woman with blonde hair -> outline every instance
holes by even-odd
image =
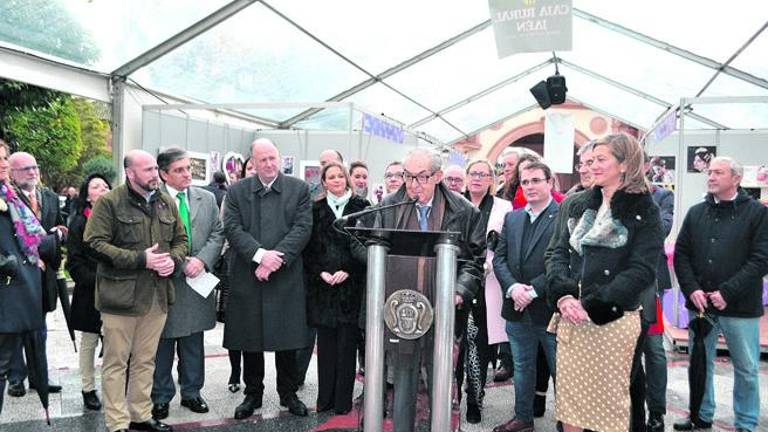
[[[466,337],[462,347],[463,356],[459,359],[466,369],[467,383],[467,407],[466,416],[469,423],[480,423],[487,367],[492,355],[490,345],[509,342],[505,330],[505,322],[501,315],[501,289],[492,269],[493,251],[495,247],[495,240],[501,230],[506,213],[513,209],[510,202],[494,196],[496,183],[493,167],[487,160],[477,160],[468,164],[466,171],[466,189],[465,196],[481,213],[481,222],[489,239],[486,256],[484,288],[479,291],[468,318]]]
[[[603,432],[624,432],[630,429],[630,376],[634,351],[641,329],[640,305],[642,293],[654,283],[656,263],[663,246],[662,224],[644,175],[643,150],[635,139],[624,134],[614,134],[598,140],[594,145],[591,172],[594,182],[594,188],[575,197],[568,211],[568,220],[547,264],[547,276],[550,286],[549,298],[556,304],[561,316],[554,318],[551,328],[556,329],[558,346],[557,356],[558,378],[556,396],[556,418],[562,422],[566,431],[579,431],[586,428]]]

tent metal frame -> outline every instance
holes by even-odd
[[[461,127],[446,119],[445,114],[452,112],[546,66],[550,61],[533,66],[522,73],[507,79],[440,109],[434,110],[387,83],[386,79],[492,26],[490,18],[378,74],[373,74],[275,8],[264,0],[233,0],[195,23],[125,63],[109,74],[102,74],[68,64],[60,60],[0,44],[0,65],[14,64],[41,71],[40,76],[30,78],[21,76],[17,73],[2,73],[5,77],[57,89],[79,95],[113,102],[113,115],[123,112],[116,105],[124,100],[117,93],[125,90],[125,86],[118,84],[133,73],[152,63],[252,5],[260,3],[267,9],[354,67],[366,74],[369,78],[348,88],[330,98],[326,102],[338,102],[376,84],[380,83],[412,103],[429,112],[429,116],[412,123],[409,127],[417,127],[438,119],[443,121],[463,136],[454,141],[470,136]],[[574,16],[627,37],[714,70],[715,74],[699,92],[699,97],[721,73],[741,80],[762,89],[768,89],[768,80],[753,75],[730,65],[768,26],[768,21],[724,63],[719,62],[589,13],[578,8],[573,8]],[[673,105],[653,95],[638,90],[630,86],[569,62],[562,60],[563,65],[664,107],[664,113]],[[277,128],[291,128],[299,122],[319,113],[323,108],[317,107],[302,112],[285,120],[260,119],[247,113],[239,113],[243,117],[259,123],[275,124]],[[717,129],[729,129],[718,122],[692,113],[685,114]],[[121,134],[121,123],[116,116],[113,120],[116,138]],[[605,113],[610,116],[618,118],[613,114]],[[498,119],[489,124],[498,123]],[[56,74],[63,75],[60,79]]]

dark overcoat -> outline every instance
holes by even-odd
[[[41,279],[41,273],[36,264],[30,263],[22,252],[15,237],[16,233],[8,210],[0,212],[0,253],[6,256],[15,256],[18,263],[15,276],[10,278],[4,277],[0,281],[0,333],[22,333],[32,330],[42,329],[44,327],[42,293],[40,289]]]
[[[232,258],[230,262],[230,292],[227,309],[224,336],[224,348],[254,352],[291,350],[305,347],[310,344],[306,315],[304,280],[303,251],[310,238],[312,226],[312,213],[308,184],[298,179],[280,174],[267,191],[257,176],[246,178],[231,186],[225,199],[223,218],[226,237],[232,250]],[[281,268],[271,274],[268,281],[260,282],[255,277],[256,263],[252,260],[259,248],[282,251],[284,263]]]
[[[102,323],[100,314],[95,307],[95,292],[96,274],[98,263],[98,253],[83,242],[83,235],[87,221],[82,209],[77,209],[70,219],[67,243],[67,253],[66,268],[75,283],[72,300],[71,315],[71,325],[74,330],[92,333],[100,333]]]
[[[365,288],[366,266],[357,259],[353,249],[356,239],[349,235],[336,231],[332,226],[335,216],[326,199],[323,198],[313,203],[313,226],[311,240],[304,253],[307,288],[307,312],[310,325],[336,328],[339,323],[354,324],[358,322],[362,299]],[[339,270],[346,271],[350,275],[343,283],[331,286],[325,283],[319,275],[325,271],[332,274]],[[362,210],[371,204],[366,200],[353,195],[342,213],[346,215]]]

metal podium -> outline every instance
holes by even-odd
[[[431,390],[431,431],[445,432],[450,430],[451,414],[451,394],[453,378],[452,356],[454,328],[454,297],[457,271],[458,233],[450,232],[426,232],[407,230],[357,228],[351,229],[358,237],[366,239],[368,268],[367,273],[365,369],[364,432],[378,432],[382,430],[383,418],[384,374],[385,343],[413,343],[420,338],[433,337],[433,374]],[[398,277],[427,279],[429,288],[426,292],[396,287],[387,287],[389,261],[390,281],[393,266],[399,270],[398,262],[407,264],[410,259],[419,270],[402,274]],[[434,325],[428,314],[434,310]],[[429,266],[424,265],[428,260],[432,261]],[[392,261],[394,256],[401,261]],[[384,298],[389,290],[389,298]],[[426,267],[432,270],[422,271]]]

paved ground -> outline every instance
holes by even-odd
[[[203,393],[212,410],[207,414],[195,414],[180,406],[178,397],[172,401],[168,422],[174,425],[176,430],[267,431],[294,432],[355,429],[360,419],[355,412],[346,416],[334,416],[312,412],[308,418],[295,418],[279,407],[274,387],[275,379],[273,360],[267,359],[266,393],[263,408],[257,411],[257,416],[247,421],[234,421],[232,417],[236,406],[242,401],[242,394],[232,394],[227,389],[229,362],[225,350],[221,348],[223,326],[206,333],[206,383]],[[36,431],[105,431],[101,412],[85,412],[82,405],[77,357],[67,332],[63,316],[58,311],[48,317],[49,335],[48,353],[52,380],[64,386],[63,394],[51,395],[50,408],[52,428],[45,427],[43,413],[34,391],[21,398],[6,397],[3,412],[0,416],[0,431],[29,432]],[[460,429],[467,432],[488,431],[511,416],[514,393],[511,382],[488,387],[482,424],[471,425],[461,420]],[[688,392],[686,375],[687,355],[668,352],[669,372],[667,430],[672,430],[670,423],[686,414]],[[727,357],[720,357],[716,367],[717,404],[715,430],[733,430],[732,395],[733,369]],[[762,398],[761,431],[768,431],[768,361],[764,357],[761,363],[760,384]],[[309,407],[313,407],[317,393],[316,366],[313,360],[305,385],[298,395]],[[536,428],[541,431],[554,430],[551,390],[548,400],[549,407],[546,416],[536,420]],[[362,392],[362,386],[359,382],[355,390],[356,396]]]

